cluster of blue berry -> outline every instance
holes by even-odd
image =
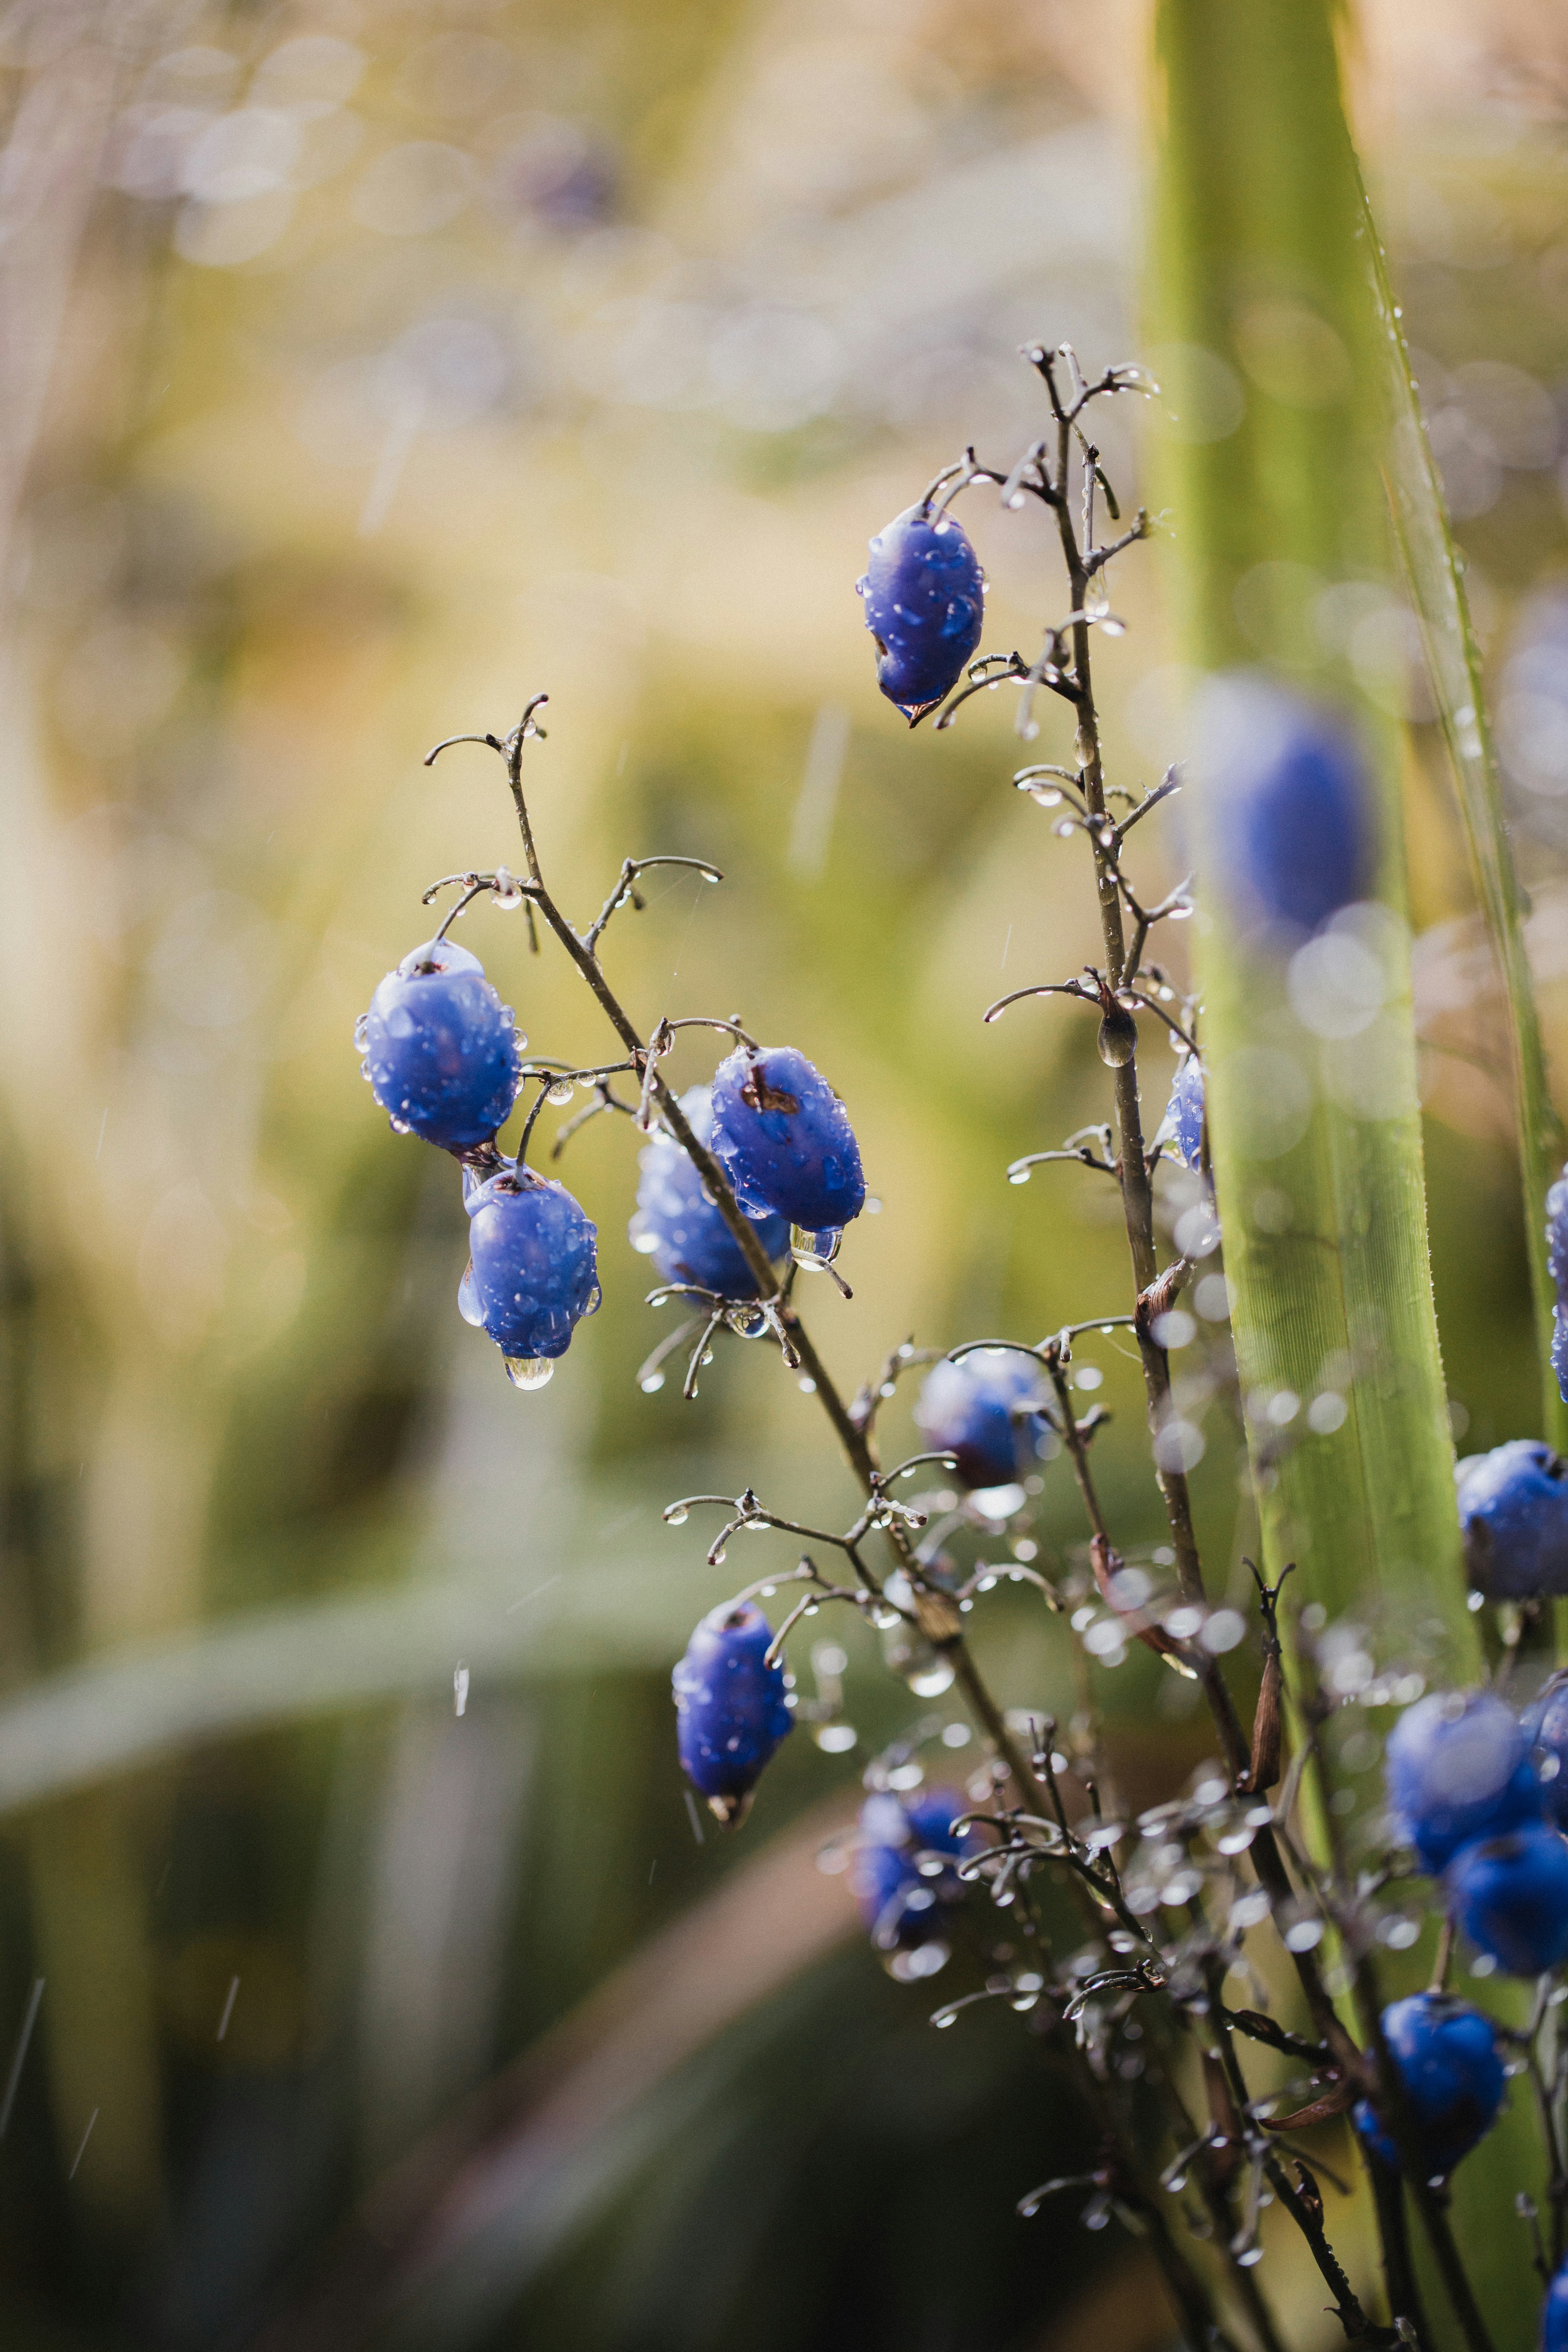
[[[1147,953],[1157,926],[1194,911],[1188,884],[1147,905],[1123,864],[1131,829],[1180,787],[1175,772],[1138,798],[1107,782],[1091,678],[1091,634],[1121,634],[1104,593],[1110,562],[1148,531],[1147,518],[1097,543],[1096,499],[1121,520],[1085,416],[1095,399],[1152,388],[1136,368],[1086,380],[1068,350],[1027,352],[1049,400],[1051,431],[1005,473],[965,455],[875,540],[861,592],[882,690],[910,721],[948,726],[969,696],[1016,680],[1025,738],[1042,692],[1073,711],[1073,765],[1029,764],[1015,782],[1089,849],[1103,938],[1101,962],[1001,999],[1060,995],[1093,1009],[1114,1118],[1014,1164],[1016,1182],[1050,1160],[1083,1165],[1119,1189],[1132,1275],[1131,1308],[1027,1342],[978,1339],[938,1358],[902,1342],[853,1399],[839,1393],[799,1317],[796,1275],[836,1269],[840,1236],[866,1202],[859,1153],[843,1104],[795,1048],[761,1047],[731,1021],[632,1023],[598,954],[605,929],[658,859],[628,860],[596,919],[579,931],[542,880],[521,779],[538,702],[508,738],[473,737],[504,760],[527,869],[445,877],[462,893],[438,933],[383,982],[360,1032],[366,1075],[393,1121],[459,1159],[473,1236],[459,1305],[499,1344],[519,1385],[536,1385],[598,1300],[595,1230],[569,1192],[526,1164],[542,1104],[588,1097],[556,1141],[601,1111],[625,1114],[646,1138],[630,1239],[692,1315],[642,1369],[651,1390],[664,1355],[695,1332],[686,1393],[720,1333],[770,1339],[825,1411],[864,1496],[847,1529],[808,1528],[743,1494],[686,1497],[665,1510],[673,1526],[704,1505],[726,1515],[707,1558],[717,1567],[736,1530],[776,1530],[808,1545],[797,1566],[723,1601],[702,1619],[673,1675],[679,1764],[723,1822],[739,1822],[770,1759],[800,1719],[829,1754],[854,1747],[836,1667],[804,1705],[784,1661],[792,1630],[831,1602],[858,1612],[917,1697],[956,1692],[973,1725],[931,1717],[873,1766],[847,1859],[849,1887],[884,1964],[907,1981],[942,1968],[964,1922],[984,1983],[936,2014],[945,2025],[971,2000],[1004,1997],[1057,2047],[1104,2141],[1096,2172],[1029,2193],[1090,2186],[1089,2227],[1117,2214],[1152,2248],[1190,2352],[1228,2346],[1212,2279],[1172,2230],[1164,2200],[1194,2192],[1181,2210],[1264,2346],[1281,2341],[1258,2279],[1262,2208],[1275,2202],[1301,2232],[1350,2342],[1431,2346],[1403,2219],[1414,2202],[1469,2352],[1489,2348],[1446,2220],[1441,2181],[1500,2112],[1510,2036],[1445,1986],[1386,2005],[1376,1990],[1375,1947],[1406,1948],[1420,1927],[1376,1909],[1352,1872],[1303,1851],[1295,1808],[1309,1769],[1331,1794],[1320,1729],[1337,1704],[1320,1685],[1297,1692],[1300,1747],[1281,1785],[1285,1681],[1279,1587],[1257,1579],[1261,1679],[1250,1734],[1243,1728],[1220,1661],[1245,1638],[1243,1617],[1207,1600],[1169,1359],[1199,1328],[1175,1303],[1218,1249],[1196,1006]],[[1392,1811],[1450,1917],[1488,1966],[1542,1977],[1568,1958],[1568,1843],[1561,1833],[1568,1692],[1548,1685],[1522,1722],[1497,1694],[1431,1695],[1404,1676],[1386,1759]],[[1225,816],[1209,888],[1262,953],[1293,955],[1373,892],[1380,853],[1357,745],[1341,719],[1270,684],[1240,679],[1215,703],[1205,782]],[[1142,1642],[1207,1699],[1221,1758],[1180,1798],[1127,1822],[1113,1817],[1113,1774],[1090,1706],[1068,1726],[1000,1708],[968,1649],[965,1616],[1003,1580],[1035,1586],[1102,1667]],[[1568,1473],[1546,1448],[1521,1442],[1459,1466],[1459,1505],[1477,1595],[1531,1609],[1568,1587]],[[619,1039],[619,1058],[585,1071],[534,1058],[475,960],[445,937],[454,917],[479,898],[545,926],[574,965]],[[979,656],[985,582],[952,502],[979,483],[998,487],[1004,510],[1039,501],[1060,537],[1070,608],[1035,656]],[[1131,1563],[1116,1549],[1096,1486],[1092,1444],[1107,1418],[1071,1371],[1078,1339],[1121,1326],[1142,1368],[1169,1544]],[[1314,2165],[1288,2134],[1351,2111],[1359,2124],[1385,2262],[1389,2325],[1369,2318],[1330,2242]],[[1226,2002],[1226,1976],[1252,1967],[1246,1938],[1270,1924],[1296,1976],[1310,2036]],[[1045,1461],[1067,1456],[1088,1525],[1085,1551],[1046,1571],[1030,1518]],[[1138,1068],[1141,1024],[1152,1019],[1179,1056],[1164,1118],[1144,1138]],[[929,1365],[912,1415],[925,1449],[883,1468],[878,1416],[908,1370]],[[683,1028],[723,1031],[731,1044],[710,1083],[672,1092],[662,1068]],[[1241,2053],[1249,2041],[1307,2063],[1306,2101],[1249,2089]],[[1031,1883],[1043,1871],[1062,1882],[1089,1940],[1058,1956]],[[987,1759],[962,1790],[926,1781],[923,1746],[963,1747],[976,1731]],[[1197,2140],[1173,2069],[1183,2042],[1197,2052],[1208,2115]],[[1552,2160],[1551,2263],[1557,2269],[1568,2233],[1568,2175]],[[1568,2352],[1568,2285],[1549,2297],[1549,2352]],[[537,1089],[510,1158],[496,1139],[530,1084]],[[995,1942],[966,1896],[983,1887],[1008,1931]],[[1150,2150],[1153,2115],[1179,2149],[1162,2172]],[[799,1594],[775,1628],[757,1604],[786,1586]],[[1568,1182],[1551,1210],[1568,1268]],[[1148,2032],[1137,2011],[1158,1995],[1170,2030]],[[943,1481],[929,1492],[896,1491],[926,1465]],[[1537,2074],[1542,2003],[1524,2054]],[[842,1583],[816,1565],[824,1549],[844,1561]]]

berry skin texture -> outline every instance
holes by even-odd
[[[1568,1842],[1553,1829],[1536,1824],[1462,1848],[1450,1864],[1445,1877],[1456,1918],[1471,1942],[1510,1975],[1532,1979],[1568,1957]]]
[[[1568,1683],[1550,1685],[1524,1717],[1523,1728],[1531,1744],[1546,1813],[1560,1830],[1568,1830]]]
[[[1191,1171],[1201,1170],[1205,1105],[1205,1071],[1196,1055],[1188,1053],[1179,1064],[1164,1115],[1152,1142],[1163,1147],[1168,1156]]]
[[[976,1350],[957,1360],[936,1363],[923,1382],[913,1416],[930,1447],[956,1456],[956,1480],[969,1489],[991,1489],[1017,1482],[1037,1460],[1037,1442],[1047,1425],[1042,1412],[1017,1415],[1016,1407],[1040,1400],[1038,1369],[1031,1359],[1016,1354]]]
[[[1335,912],[1373,894],[1377,863],[1373,803],[1363,753],[1338,716],[1251,673],[1232,673],[1215,681],[1204,695],[1200,716],[1201,768],[1210,796],[1210,854],[1218,866],[1224,895],[1247,929],[1287,946],[1321,928]]]
[[[721,1062],[712,1083],[712,1147],[743,1209],[752,1217],[773,1213],[814,1233],[837,1231],[860,1213],[866,1195],[858,1148],[843,1105],[813,1065],[795,1048],[765,1047],[752,1053],[742,1046]]]
[[[1440,1874],[1462,1846],[1525,1827],[1542,1817],[1542,1794],[1524,1730],[1502,1700],[1483,1690],[1432,1694],[1406,1710],[1396,1722],[1386,1742],[1384,1771],[1389,1802],[1426,1872]]]
[[[692,1283],[730,1299],[751,1300],[759,1296],[756,1278],[717,1207],[708,1195],[698,1170],[673,1139],[661,1133],[640,1153],[637,1208],[628,1230],[634,1248],[650,1256],[663,1281]],[[713,1125],[710,1087],[692,1087],[680,1099],[680,1107],[699,1142],[711,1146]],[[788,1222],[774,1213],[753,1218],[759,1240],[771,1261],[780,1260],[789,1249]]]
[[[1568,1168],[1552,1186],[1546,1195],[1548,1264],[1557,1293],[1550,1359],[1563,1402],[1568,1402]]]
[[[1521,1440],[1509,1442],[1482,1455],[1465,1457],[1456,1466],[1457,1495],[1470,1584],[1494,1600],[1524,1600],[1568,1593],[1568,1465],[1542,1442]]]
[[[475,955],[448,939],[416,947],[378,985],[355,1042],[363,1042],[365,1073],[377,1101],[396,1124],[445,1149],[458,1151],[490,1141],[510,1115],[517,1096],[522,1044],[511,1018]]]
[[[973,1844],[972,1837],[953,1833],[951,1824],[965,1811],[964,1801],[952,1789],[940,1789],[904,1800],[888,1791],[871,1794],[862,1808],[850,1867],[849,1885],[876,1950],[884,1954],[921,1954],[923,1964],[894,1972],[920,1976],[932,1973],[945,1961],[947,1916],[966,1891],[953,1865]],[[942,1857],[941,1870],[921,1871],[921,1858]]]
[[[900,514],[870,541],[868,569],[856,587],[865,603],[865,622],[876,640],[879,686],[913,725],[944,698],[959,679],[980,642],[984,614],[984,578],[976,554],[963,530],[950,514],[935,518],[916,505]]]
[[[550,1360],[564,1354],[577,1322],[600,1303],[596,1274],[596,1228],[564,1186],[513,1164],[470,1191],[466,1203],[470,1220],[471,1280],[479,1322],[509,1360]]]
[[[1552,2278],[1543,2303],[1540,2352],[1568,2352],[1568,2262],[1564,2262]]]
[[[721,1821],[730,1825],[741,1820],[760,1774],[794,1725],[782,1662],[764,1663],[773,1632],[757,1606],[747,1602],[712,1612],[699,1623],[671,1679],[678,1717],[678,1748],[681,1769]]]
[[[1426,1992],[1392,2003],[1383,2013],[1383,2028],[1409,2105],[1428,2179],[1445,2178],[1464,2155],[1476,2146],[1495,2120],[1505,2091],[1505,2073],[1491,2021],[1452,1995]],[[1393,2169],[1400,2168],[1397,2147],[1370,2102],[1363,2100],[1353,2111],[1354,2123],[1375,2154]]]

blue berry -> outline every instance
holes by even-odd
[[[1510,1975],[1534,1978],[1568,1957],[1568,1843],[1554,1829],[1537,1823],[1463,1847],[1447,1868],[1446,1879],[1456,1917],[1471,1942]]]
[[[740,1048],[721,1063],[712,1083],[712,1147],[743,1209],[752,1217],[775,1213],[825,1244],[859,1213],[866,1197],[860,1156],[844,1106],[813,1065],[795,1048]]]
[[[482,1325],[508,1360],[508,1371],[519,1386],[537,1386],[550,1375],[541,1368],[567,1350],[577,1321],[596,1309],[600,1297],[596,1276],[596,1228],[564,1186],[510,1162],[499,1173],[468,1189],[471,1259],[458,1298],[466,1318]]]
[[[1340,909],[1372,895],[1377,861],[1374,803],[1363,755],[1341,719],[1303,698],[1250,674],[1233,675],[1216,681],[1204,698],[1201,766],[1210,796],[1209,839],[1226,894],[1249,927],[1265,930],[1314,931]]]
[[[678,1715],[678,1748],[682,1769],[719,1818],[730,1823],[738,1820],[763,1769],[794,1724],[783,1664],[764,1662],[773,1633],[757,1606],[746,1602],[716,1610],[699,1623],[671,1678]]]
[[[1457,1496],[1470,1584],[1494,1600],[1521,1600],[1568,1593],[1568,1464],[1540,1441],[1518,1440],[1460,1461],[1456,1467]]]
[[[634,1248],[649,1255],[666,1282],[690,1282],[731,1299],[750,1300],[759,1296],[755,1276],[687,1153],[669,1136],[659,1133],[641,1154],[637,1211],[628,1230]],[[692,1087],[680,1099],[680,1107],[699,1142],[711,1146],[713,1125],[710,1087]],[[782,1259],[790,1245],[788,1223],[775,1213],[753,1218],[759,1240],[771,1261]]]
[[[957,1480],[967,1488],[987,1489],[1013,1484],[1026,1475],[1037,1457],[1038,1442],[1048,1425],[1042,1412],[1021,1412],[1018,1408],[1041,1402],[1038,1367],[1033,1360],[1014,1352],[976,1351],[934,1365],[922,1385],[913,1417],[931,1448],[955,1455]]]
[[[1391,2057],[1401,2080],[1429,2179],[1445,2178],[1495,2122],[1504,2095],[1505,2074],[1492,2021],[1451,1995],[1426,1992],[1398,2000],[1384,2011],[1382,2021]],[[1398,2169],[1397,2147],[1370,2102],[1362,2101],[1353,2111],[1356,2126],[1385,2165]]]
[[[960,524],[949,514],[935,518],[917,505],[900,514],[869,542],[869,564],[856,591],[865,601],[865,619],[877,645],[879,683],[881,690],[913,723],[944,698],[957,682],[978,645],[983,626],[984,579],[976,553]]]
[[[964,1810],[964,1801],[952,1790],[940,1789],[905,1801],[887,1791],[870,1795],[862,1808],[851,1864],[850,1886],[876,1949],[885,1954],[921,1955],[915,1966],[896,1970],[900,1974],[919,1976],[933,1973],[945,1960],[948,1916],[966,1891],[954,1865],[973,1843],[969,1836],[952,1832],[952,1823]]]
[[[1563,1402],[1568,1403],[1568,1168],[1552,1186],[1546,1195],[1548,1265],[1556,1292],[1550,1360]]]
[[[510,1114],[520,1084],[521,1048],[525,1043],[475,955],[447,938],[416,948],[378,985],[354,1036],[365,1055],[363,1071],[395,1126],[445,1149],[460,1151],[489,1141]]]
[[[1543,2305],[1542,2323],[1541,2352],[1568,2352],[1568,2262],[1564,2262],[1552,2280]]]
[[[1558,1681],[1549,1685],[1523,1718],[1523,1729],[1531,1748],[1546,1813],[1561,1830],[1568,1830],[1568,1682]]]
[[[1168,1155],[1188,1170],[1196,1171],[1201,1169],[1205,1104],[1205,1069],[1197,1055],[1188,1054],[1179,1064],[1165,1112],[1152,1142],[1163,1146]]]
[[[1430,1695],[1405,1711],[1389,1735],[1385,1753],[1385,1779],[1391,1807],[1426,1871],[1441,1873],[1461,1846],[1517,1829],[1541,1818],[1541,1794],[1525,1733],[1509,1707],[1500,1699],[1483,1690]]]

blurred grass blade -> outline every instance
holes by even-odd
[[[1370,754],[1382,842],[1377,895],[1402,916],[1405,871],[1397,735],[1313,628],[1315,597],[1334,580],[1387,572],[1391,554],[1380,471],[1383,358],[1360,246],[1363,197],[1343,111],[1331,6],[1319,0],[1164,0],[1156,16],[1158,156],[1149,281],[1156,371],[1164,385],[1159,494],[1173,514],[1170,573],[1184,656],[1202,673],[1260,664],[1279,683],[1352,709]],[[1464,1665],[1475,1651],[1458,1570],[1451,1448],[1428,1255],[1407,943],[1403,925],[1385,925],[1389,1002],[1351,1054],[1297,1023],[1281,985],[1215,923],[1199,920],[1216,1177],[1266,1548],[1277,1569],[1295,1557],[1313,1596],[1343,1607],[1376,1586],[1429,1596],[1445,1613]],[[1277,1113],[1286,1079],[1302,1097],[1293,1132]],[[1202,785],[1194,797],[1201,875],[1206,866]]]
[[[1383,338],[1389,408],[1384,472],[1389,509],[1449,752],[1479,902],[1506,994],[1525,1225],[1542,1391],[1544,1433],[1559,1452],[1568,1447],[1568,1413],[1549,1363],[1554,1294],[1546,1259],[1543,1199],[1563,1152],[1563,1131],[1551,1100],[1535,995],[1524,941],[1520,887],[1503,810],[1496,757],[1484,698],[1481,661],[1470,620],[1461,563],[1450,530],[1441,480],[1427,435],[1379,238],[1363,190],[1361,194],[1364,249]]]

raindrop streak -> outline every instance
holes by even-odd
[[[100,1122],[100,1135],[95,1153],[95,1162],[100,1159],[103,1144],[109,1113],[107,1105]]]
[[[563,1580],[562,1575],[557,1574],[509,1605],[506,1613],[513,1613],[539,1597]],[[467,1669],[459,1669],[463,1673],[465,1690],[467,1684]],[[457,1710],[459,1714],[463,1711],[460,1705]]]
[[[68,2180],[74,2179],[100,2110],[95,2107],[89,2117],[72,2164],[68,2174]]]
[[[469,1687],[469,1672],[466,1664],[460,1663],[455,1669],[453,1680],[455,1717],[461,1718],[466,1711]]]
[[[704,1834],[700,1819],[691,1790],[688,1789],[682,1791],[695,1842],[700,1845],[704,1843]]]
[[[46,1979],[41,1977],[34,1980],[0,2106],[0,2138],[4,2137],[9,2123],[33,2030],[35,2026]]]
[[[239,1988],[240,1979],[237,1974],[232,1978],[216,2032],[216,2039],[220,2043],[225,2040]]]

